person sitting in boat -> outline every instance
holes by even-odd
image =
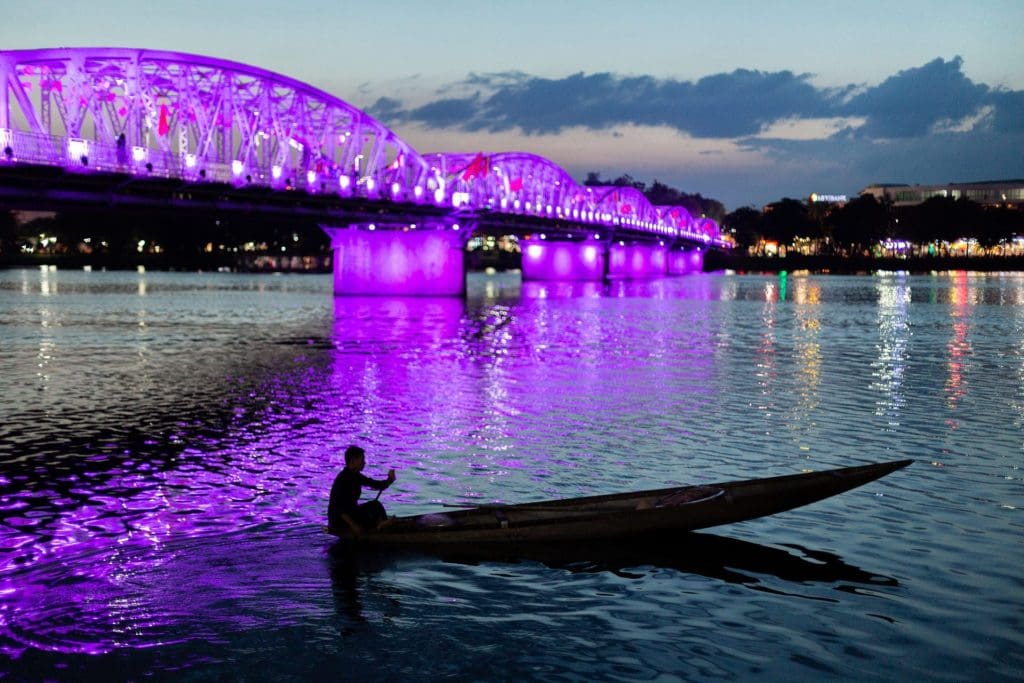
[[[355,536],[361,535],[364,531],[376,529],[388,519],[384,506],[377,499],[362,504],[358,504],[363,485],[382,492],[396,480],[394,468],[389,470],[386,479],[374,480],[362,474],[365,464],[365,449],[351,444],[345,451],[345,467],[336,477],[331,490],[328,511],[328,521],[330,529],[339,530],[350,529]]]

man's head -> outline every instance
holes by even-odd
[[[346,450],[344,455],[346,468],[358,470],[361,470],[365,464],[365,452],[363,448],[351,444]]]

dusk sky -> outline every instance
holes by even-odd
[[[844,2],[703,2],[590,1],[447,2],[247,1],[1,0],[0,49],[75,46],[125,46],[180,51],[241,61],[310,83],[375,115],[420,151],[528,151],[549,157],[581,181],[589,170],[610,178],[626,173],[648,183],[656,179],[682,190],[720,199],[729,210],[812,193],[853,194],[873,182],[933,183],[1024,177],[1024,0]]]

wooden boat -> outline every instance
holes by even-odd
[[[912,459],[767,478],[509,505],[493,504],[467,506],[463,509],[392,518],[384,527],[362,534],[361,540],[383,544],[435,546],[507,543],[546,543],[585,540],[633,538],[666,532],[685,532],[754,519],[810,504],[863,485],[909,465]],[[341,538],[349,537],[346,530],[327,529]]]

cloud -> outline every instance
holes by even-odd
[[[991,91],[986,85],[973,83],[962,73],[962,59],[957,57],[947,62],[939,58],[919,67],[902,71],[851,99],[842,109],[844,114],[866,117],[867,121],[861,130],[862,134],[872,138],[903,138],[927,134],[936,124],[945,121],[957,121],[970,117],[991,101]]]
[[[581,72],[559,79],[533,77],[517,72],[484,75],[472,74],[463,82],[442,88],[444,94],[469,86],[477,88],[470,96],[441,98],[427,104],[403,110],[393,107],[384,112],[393,123],[418,123],[437,128],[456,126],[468,131],[498,131],[518,129],[530,135],[556,133],[579,125],[599,131],[618,125],[667,126],[698,137],[731,138],[754,134],[776,119],[794,116],[827,116],[833,94],[810,85],[808,75],[796,75],[787,71],[771,73],[741,69],[728,74],[712,75],[693,82],[647,76],[624,77],[606,73],[586,74]]]
[[[876,85],[851,84],[840,88],[818,88],[809,81],[812,75],[742,69],[703,77],[696,81],[582,72],[559,78],[540,78],[517,71],[488,74],[470,74],[465,80],[439,87],[434,98],[414,106],[405,106],[393,98],[381,98],[368,111],[390,124],[419,124],[431,128],[455,128],[470,132],[518,130],[528,135],[547,135],[579,126],[601,132],[619,125],[666,126],[693,137],[731,139],[760,135],[807,136],[816,128],[822,137],[851,130],[870,140],[895,139],[986,125],[1005,132],[1024,128],[1024,92],[991,89],[986,85],[972,82],[963,72],[963,59],[956,57],[947,61],[940,57],[917,68],[903,70]]]
[[[874,182],[927,183],[1024,176],[1024,92],[974,82],[965,74],[960,56],[902,70],[876,84],[851,84],[836,88],[815,87],[810,74],[739,69],[692,80],[580,72],[560,78],[543,78],[516,71],[476,74],[406,99],[407,92],[379,98],[367,111],[397,131],[427,142],[426,150],[517,149],[543,154],[579,177],[592,170],[612,177],[625,172],[639,179],[683,183],[675,186],[740,204],[824,191],[850,194]]]

